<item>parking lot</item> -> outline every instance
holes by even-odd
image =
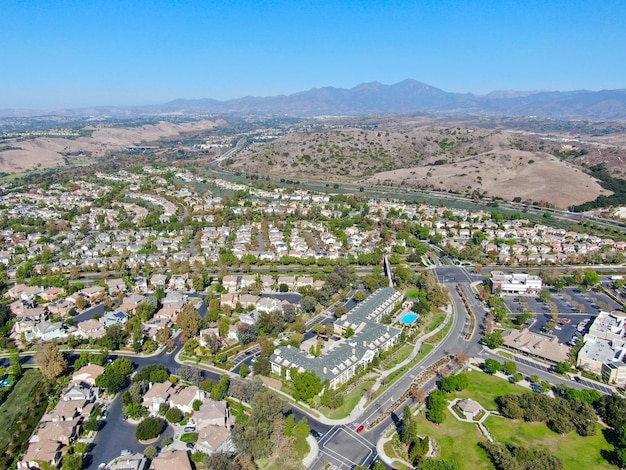
[[[622,310],[620,305],[602,292],[593,290],[584,292],[579,289],[573,288],[566,288],[558,292],[553,290],[550,293],[551,297],[549,302],[543,303],[538,296],[506,296],[504,299],[509,310],[513,313],[521,313],[524,309],[532,313],[550,313],[550,303],[554,303],[556,312],[560,314],[575,314],[579,313],[596,315],[602,310],[608,311],[617,310]]]
[[[530,327],[531,332],[547,334],[546,324],[552,320],[553,312],[558,315],[559,322],[554,330],[550,334],[558,337],[560,343],[572,345],[576,344],[571,340],[576,336],[586,333],[590,325],[601,310],[609,311],[622,309],[620,305],[602,292],[598,291],[584,291],[574,288],[567,288],[558,292],[554,290],[550,292],[551,296],[550,301],[544,303],[536,296],[504,296],[506,306],[512,314],[518,314],[525,310],[533,314],[534,321]],[[577,330],[577,324],[587,319],[587,326],[581,331]]]

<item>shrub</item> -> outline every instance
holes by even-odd
[[[165,420],[161,418],[155,417],[148,417],[139,423],[136,429],[136,438],[139,440],[146,440],[153,439],[159,436],[165,429],[167,425]]]
[[[165,417],[168,422],[173,423],[178,423],[182,420],[184,416],[183,412],[179,409],[175,407],[171,407],[165,414]]]

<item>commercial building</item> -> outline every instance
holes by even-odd
[[[540,277],[524,273],[520,273],[506,274],[501,271],[493,271],[491,274],[492,293],[511,294],[517,295],[538,294],[542,288],[542,281]]]

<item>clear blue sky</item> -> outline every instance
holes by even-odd
[[[155,104],[178,98],[204,98],[229,99],[248,95],[263,96],[292,93],[322,86],[350,88],[362,82],[379,81],[388,85],[410,77],[448,91],[481,93],[505,89],[528,90],[554,90],[626,88],[626,0],[508,0],[356,1],[170,0],[3,0],[0,12],[0,108],[31,108]]]

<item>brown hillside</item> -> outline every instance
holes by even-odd
[[[354,127],[293,132],[268,144],[256,144],[242,151],[231,164],[231,168],[252,173],[357,182],[442,190],[451,190],[470,195],[475,193],[502,197],[510,200],[516,197],[533,201],[546,201],[558,207],[565,207],[594,199],[605,192],[595,180],[571,164],[543,151],[545,146],[537,138],[507,132],[460,125],[425,125],[416,122],[411,125],[390,123],[373,130]]]

